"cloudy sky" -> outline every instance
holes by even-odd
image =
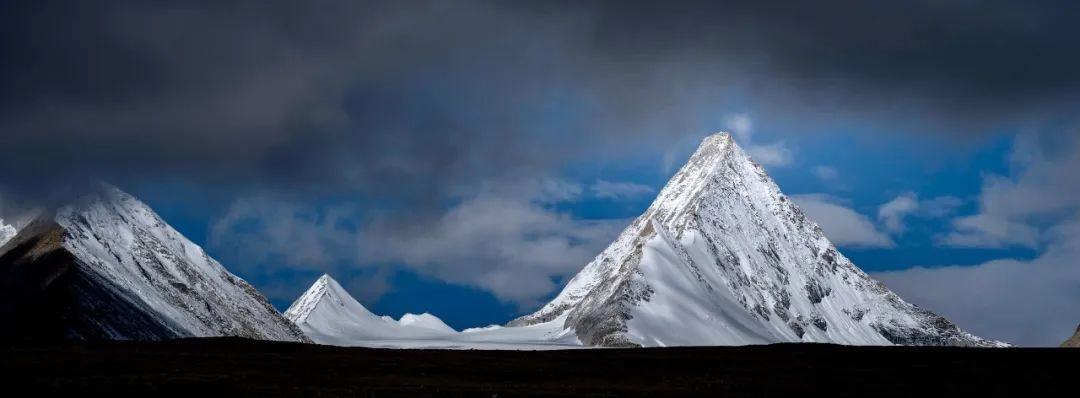
[[[980,335],[1028,345],[1055,345],[1080,323],[1080,154],[1080,5],[1070,1],[922,1],[875,3],[856,1],[655,2],[365,1],[13,1],[0,6],[0,217],[17,225],[26,208],[62,201],[88,181],[107,180],[145,200],[167,220],[284,308],[324,271],[338,278],[355,296],[381,314],[432,311],[457,328],[507,321],[547,300],[633,217],[640,213],[703,136],[727,129],[852,259],[910,300],[933,309]]]

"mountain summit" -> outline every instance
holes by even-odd
[[[672,177],[649,208],[623,231],[614,242],[575,276],[555,299],[536,312],[511,321],[510,327],[560,321],[586,345],[613,346],[723,345],[757,344],[783,342],[816,342],[863,345],[929,345],[990,346],[1002,344],[965,333],[944,318],[906,302],[859,269],[833,246],[821,229],[801,211],[725,132],[707,137],[683,167]]]
[[[0,248],[0,315],[8,323],[0,333],[13,338],[156,340],[186,337],[231,336],[274,340],[309,341],[300,330],[276,311],[260,293],[240,278],[230,273],[201,249],[167,224],[145,204],[112,186],[101,184],[92,192],[48,215],[39,217],[20,231]]]

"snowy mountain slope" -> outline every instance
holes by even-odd
[[[0,219],[0,246],[2,246],[16,234],[17,232],[14,226],[7,224],[5,224],[3,219]]]
[[[230,273],[201,249],[167,224],[143,203],[114,187],[102,184],[95,191],[58,210],[50,216],[40,217],[21,231],[0,250],[0,268],[5,286],[23,286],[4,292],[4,315],[29,320],[17,334],[44,337],[87,339],[131,339],[150,340],[199,336],[238,336],[269,340],[308,341],[302,332],[275,310],[261,294],[243,280]]]
[[[615,346],[726,345],[803,341],[867,345],[899,344],[992,346],[1001,344],[968,334],[943,318],[908,303],[865,274],[835,249],[823,233],[727,135],[723,133],[707,137],[688,161],[665,186],[650,207],[617,237],[615,241],[574,277],[555,299],[534,313],[512,321],[509,327],[560,322],[588,345]]]
[[[399,320],[374,314],[357,301],[335,280],[327,275],[323,275],[285,311],[285,316],[296,324],[314,341],[321,344],[344,346],[360,346],[394,348],[437,348],[460,349],[476,348],[491,349],[553,349],[581,347],[573,333],[566,333],[560,325],[550,324],[519,328],[506,328],[496,327],[457,332],[432,314],[405,314]]]

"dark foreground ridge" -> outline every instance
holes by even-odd
[[[423,396],[427,395],[512,396],[669,396],[673,395],[736,396],[843,396],[872,394],[876,396],[966,396],[973,393],[996,395],[1075,390],[1075,369],[1080,362],[1080,350],[1056,349],[1000,349],[901,347],[856,347],[810,344],[782,344],[773,346],[578,350],[538,352],[496,351],[403,350],[348,348],[223,338],[148,343],[130,342],[75,342],[6,345],[1,356],[3,392],[94,396],[98,393],[111,393],[196,396],[238,394],[245,396]]]

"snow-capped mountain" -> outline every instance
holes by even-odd
[[[492,327],[456,331],[433,314],[405,314],[399,320],[374,314],[357,301],[335,280],[327,275],[323,275],[285,311],[285,316],[296,324],[316,343],[343,346],[359,346],[397,348],[499,349],[560,349],[580,347],[580,343],[573,334],[562,329],[561,325],[549,324],[515,328]]]
[[[286,311],[284,316],[297,325],[314,341],[326,344],[347,345],[354,341],[393,339],[428,338],[457,332],[432,314],[406,314],[398,320],[385,316],[378,316],[371,312],[355,299],[335,280],[328,275],[323,275],[296,301]]]
[[[114,187],[100,184],[93,192],[29,224],[0,249],[0,277],[4,286],[2,302],[4,319],[13,320],[12,326],[2,332],[16,337],[157,340],[183,337],[230,336],[289,341],[308,341],[301,331],[274,309],[262,295],[242,279],[230,273],[220,264],[166,223],[145,204]]]
[[[763,169],[749,158],[725,132],[706,138],[688,161],[666,185],[649,208],[618,236],[614,242],[574,277],[555,299],[536,312],[512,321],[509,326],[561,323],[561,327],[573,331],[584,344],[606,346],[734,345],[785,342],[820,342],[862,345],[933,345],[990,346],[1002,344],[968,334],[943,318],[906,302],[856,267],[831,244],[821,229],[781,192]]]

